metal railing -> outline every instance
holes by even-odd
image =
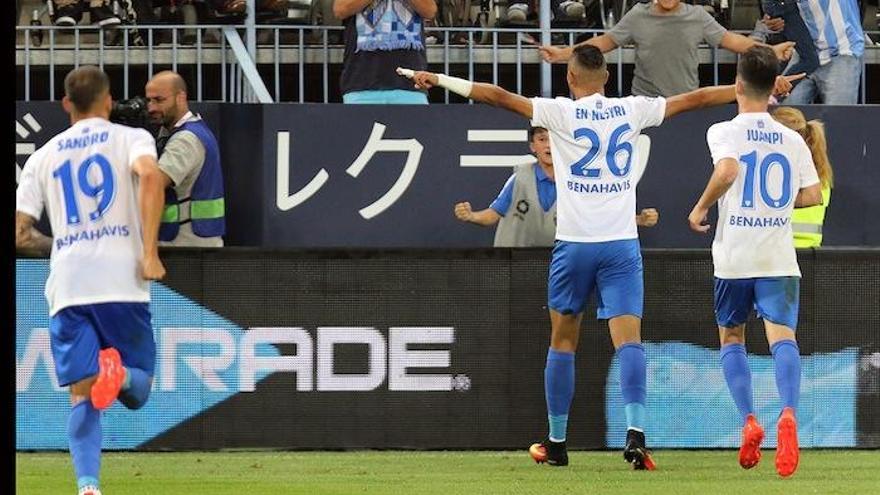
[[[176,71],[182,66],[190,67],[195,74],[186,81],[194,88],[193,99],[197,101],[248,102],[330,102],[330,68],[339,69],[343,60],[342,27],[301,25],[175,25],[137,26],[145,46],[134,46],[134,27],[106,32],[90,25],[65,28],[46,26],[17,26],[16,66],[22,70],[24,100],[30,101],[34,88],[34,75],[39,71],[48,87],[42,99],[57,100],[56,80],[72,67],[87,63],[115,69],[122,75],[123,99],[141,93],[141,88],[132,89],[131,67],[146,67],[146,74],[153,74],[156,68],[169,68]],[[522,93],[524,77],[540,77],[540,93],[547,95],[564,90],[553,86],[536,47],[524,40],[524,36],[573,44],[580,34],[603,34],[604,30],[576,29],[519,29],[455,27],[426,29],[426,38],[435,37],[435,42],[426,47],[428,63],[438,70],[472,79],[479,71],[482,79],[499,84]],[[610,70],[615,74],[617,95],[622,95],[624,88],[624,65],[634,63],[634,47],[622,47],[605,54]],[[700,64],[712,64],[712,83],[727,82],[720,79],[720,67],[724,64],[735,64],[737,55],[726,50],[704,46],[699,49]],[[880,46],[868,46],[863,60],[863,64],[880,64]],[[211,98],[205,94],[206,82],[210,78],[214,87],[220,78],[219,97]],[[866,101],[867,71],[862,70],[861,101]],[[306,95],[319,80],[321,88],[310,97]],[[116,44],[108,46],[110,33],[119,38]],[[292,95],[285,95],[285,88],[297,87]],[[451,102],[447,91],[443,101]]]
[[[182,64],[196,67],[196,80],[187,82],[196,89],[195,99],[201,102],[205,80],[203,66],[211,64],[220,66],[221,101],[234,102],[271,102],[270,98],[245,44],[234,26],[216,25],[188,26],[139,26],[138,31],[146,32],[146,37],[133,33],[133,29],[122,29],[112,32],[119,45],[106,46],[111,32],[91,26],[79,26],[64,28],[36,26],[20,27],[16,53],[16,66],[23,68],[23,96],[26,101],[31,100],[32,72],[35,67],[47,68],[48,99],[53,101],[58,98],[55,89],[59,70],[64,71],[86,64],[120,68],[123,82],[123,98],[142,92],[142,88],[132,91],[130,73],[133,66],[144,66],[148,74],[152,74],[158,65],[177,71]],[[195,31],[193,46],[182,45],[181,33]],[[158,34],[170,34],[169,44],[160,43]],[[207,32],[216,32],[211,43],[204,42]],[[136,46],[134,41],[139,36],[145,46]],[[41,38],[43,43],[35,47],[35,40]]]

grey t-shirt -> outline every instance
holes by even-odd
[[[681,3],[676,12],[663,15],[655,13],[651,4],[637,4],[607,33],[617,45],[635,44],[635,67],[632,89],[634,95],[654,97],[659,96],[669,97],[697,89],[699,85],[698,68],[699,64],[698,46],[702,41],[717,47],[727,31],[701,7]]]

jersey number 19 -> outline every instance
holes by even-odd
[[[95,199],[97,202],[95,210],[89,213],[89,220],[94,221],[102,217],[111,205],[115,196],[115,182],[113,169],[106,157],[100,154],[95,154],[86,158],[77,168],[77,172],[74,174],[72,162],[67,160],[53,172],[53,177],[60,180],[64,199],[66,217],[68,225],[75,225],[81,222],[78,202],[74,182],[86,197]],[[101,174],[101,178],[97,184],[92,185],[89,181],[89,172],[97,166]]]

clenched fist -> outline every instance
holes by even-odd
[[[471,205],[469,202],[462,202],[455,205],[454,211],[456,218],[467,223],[473,219],[473,213]]]
[[[142,271],[141,275],[144,280],[159,280],[163,279],[166,273],[165,269],[161,261],[157,255],[152,255],[150,256],[145,256],[142,262]]]
[[[656,209],[652,208],[645,208],[647,209],[642,209],[640,213],[637,218],[637,224],[641,226],[647,227],[651,227],[655,226],[658,222],[659,218],[659,213]]]

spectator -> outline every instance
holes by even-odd
[[[469,202],[455,204],[455,215],[459,220],[485,226],[497,225],[494,243],[494,247],[549,247],[554,245],[556,226],[556,190],[548,130],[542,127],[530,127],[529,132],[529,146],[538,163],[522,165],[515,168],[514,173],[507,181],[498,196],[487,209],[474,212]],[[645,209],[636,217],[637,225],[650,227],[656,225],[659,215],[655,209]],[[516,211],[510,211],[513,205]]]
[[[805,248],[820,247],[823,239],[822,229],[826,210],[830,203],[831,191],[833,184],[833,171],[828,157],[824,126],[822,122],[818,120],[807,121],[800,110],[790,107],[779,107],[772,112],[773,118],[787,127],[799,133],[804,139],[810,150],[821,185],[822,203],[815,206],[793,209],[792,224],[794,235],[794,243],[796,248]]]
[[[437,13],[435,0],[334,0],[333,9],[334,15],[344,23],[345,50],[340,84],[344,103],[367,104],[428,104],[426,92],[416,90],[409,80],[396,74],[396,67],[409,67],[424,71],[427,67],[423,27],[423,19],[432,19]]]
[[[218,145],[215,137],[199,115],[195,115],[189,110],[186,83],[179,74],[169,71],[157,73],[147,84],[145,90],[149,114],[153,123],[161,126],[157,142],[160,169],[163,173],[165,192],[165,209],[159,234],[160,246],[222,247],[225,230],[225,209],[222,172]]]
[[[858,103],[858,92],[862,68],[862,58],[864,53],[865,39],[858,7],[855,0],[838,0],[822,2],[818,0],[804,0],[801,15],[808,28],[817,49],[820,67],[798,84],[784,103],[791,105],[811,104],[817,101],[827,104],[838,105],[850,105]],[[766,17],[764,21],[768,28],[774,31],[782,31],[787,24],[783,19]]]
[[[84,11],[88,11],[92,23],[103,27],[118,25],[122,22],[113,12],[111,5],[111,0],[52,0],[54,7],[54,24],[57,26],[74,26],[80,22]]]
[[[246,0],[209,0],[215,11],[221,14],[243,14],[246,12],[247,4]]]
[[[467,26],[471,25],[470,14],[471,0],[438,0],[438,12],[433,20],[436,26],[448,27]]]
[[[635,43],[635,66],[632,93],[636,95],[669,97],[699,88],[698,65],[698,45],[704,41],[713,46],[719,46],[737,53],[743,53],[756,44],[762,44],[754,40],[727,30],[716,21],[703,7],[685,4],[678,0],[656,0],[651,4],[638,4],[633,6],[608,33],[586,40],[578,45],[589,44],[597,47],[604,53],[628,43]],[[543,58],[549,62],[566,62],[571,55],[573,47],[544,46],[540,48]],[[793,43],[787,42],[772,47],[779,60],[787,60],[791,55]]]
[[[584,17],[585,9],[584,4],[575,0],[551,0],[551,10],[554,16],[555,20],[577,20]],[[508,21],[516,23],[522,23],[526,21],[530,13],[535,12],[538,6],[538,0],[512,0],[511,4],[507,11],[507,15]]]
[[[784,39],[795,43],[795,48],[798,56],[797,61],[789,65],[783,73],[784,75],[805,73],[809,74],[819,67],[818,52],[808,29],[800,14],[796,0],[762,0],[761,5],[764,15],[770,18],[781,18],[784,22],[782,33]]]

